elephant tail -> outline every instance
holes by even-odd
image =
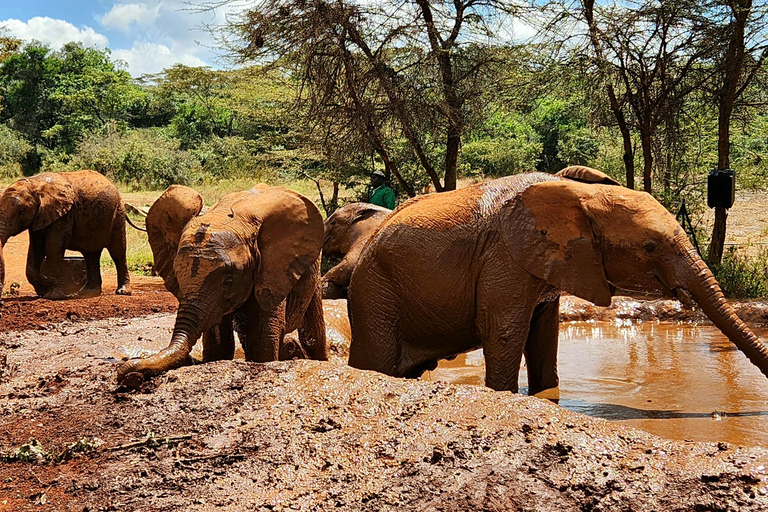
[[[141,231],[145,232],[147,231],[146,228],[141,228],[143,227],[138,226],[131,221],[130,216],[129,218],[126,214],[126,219],[127,223],[135,229]]]

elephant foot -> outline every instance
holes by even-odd
[[[91,288],[83,287],[76,295],[77,298],[88,298],[100,296],[102,292],[101,288]]]
[[[118,295],[123,295],[128,296],[132,295],[132,289],[130,285],[129,284],[125,284],[117,289],[115,292]]]
[[[49,300],[63,300],[69,298],[69,297],[62,289],[58,288],[50,288],[43,296],[43,298]]]

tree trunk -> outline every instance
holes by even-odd
[[[721,74],[723,82],[718,99],[718,170],[728,169],[730,165],[730,124],[734,105],[739,94],[739,79],[743,73],[745,57],[745,26],[749,19],[753,0],[742,0],[728,3],[733,12],[734,21],[728,47],[724,57]],[[715,218],[708,255],[708,262],[711,267],[721,264],[726,234],[727,220],[727,209],[718,207],[715,210]]]
[[[652,168],[653,164],[652,143],[652,134],[647,130],[643,130],[641,133],[641,143],[644,161],[643,164],[643,190],[650,194],[652,191]]]

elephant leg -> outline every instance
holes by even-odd
[[[65,236],[64,229],[64,224],[46,229],[46,236],[45,245],[46,261],[45,274],[41,274],[42,279],[44,284],[50,286],[49,290],[45,293],[44,298],[51,300],[58,300],[67,298],[66,293],[61,287],[63,272],[65,249],[68,242],[68,236]]]
[[[318,282],[315,288],[315,291],[303,317],[301,326],[298,328],[299,339],[303,348],[311,359],[322,361],[328,361],[326,335],[321,292]]]
[[[235,344],[233,326],[232,315],[225,315],[222,320],[221,324],[210,329],[203,335],[203,361],[208,362],[220,360],[230,360],[234,358]]]
[[[126,246],[126,229],[125,222],[117,221],[117,228],[114,230],[111,242],[107,249],[116,266],[117,274],[117,288],[115,293],[119,295],[131,295],[132,291],[130,283],[130,276],[127,265]]]
[[[528,282],[523,276],[515,275],[516,266],[508,255],[495,248],[488,255],[488,259],[481,272],[477,283],[476,326],[476,333],[481,342],[484,352],[486,368],[485,385],[495,390],[518,392],[518,382],[520,366],[535,305],[539,302],[540,290]]]
[[[559,295],[554,301],[546,302],[539,304],[534,311],[525,347],[525,357],[527,366],[529,390],[529,395],[533,395],[543,390],[557,387],[559,383],[557,367],[559,324]]]
[[[399,313],[394,293],[376,286],[377,283],[362,282],[347,303],[352,335],[348,364],[354,368],[377,371],[392,376],[399,377],[412,376],[414,367],[419,365],[404,358],[402,342],[398,337],[399,327]]]
[[[247,313],[246,345],[244,349],[246,361],[267,362],[279,360],[279,349],[284,336],[286,302],[283,301],[271,311],[265,311],[261,310],[255,298],[251,297],[243,307]]]
[[[80,297],[91,297],[100,296],[102,289],[102,282],[100,272],[100,264],[101,250],[82,253],[83,254],[86,266],[86,282],[77,294]]]
[[[41,269],[45,256],[45,237],[40,234],[33,234],[30,230],[30,236],[26,267],[26,276],[28,281],[34,288],[38,296],[44,296],[50,287],[43,282],[41,273]]]

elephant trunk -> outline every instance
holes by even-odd
[[[734,309],[727,301],[719,285],[710,270],[699,256],[695,253],[689,257],[693,259],[687,281],[687,289],[706,315],[753,364],[758,367],[763,374],[768,376],[768,349],[736,314]]]
[[[5,283],[5,269],[4,252],[5,240],[0,239],[0,302],[2,302],[2,294],[4,289]]]
[[[181,367],[192,363],[190,352],[203,331],[203,320],[205,316],[202,310],[198,306],[188,303],[182,303],[179,308],[170,344],[167,348],[146,358],[130,360],[122,364],[118,370],[117,377],[118,383],[135,387],[145,378],[153,376],[169,370]]]

